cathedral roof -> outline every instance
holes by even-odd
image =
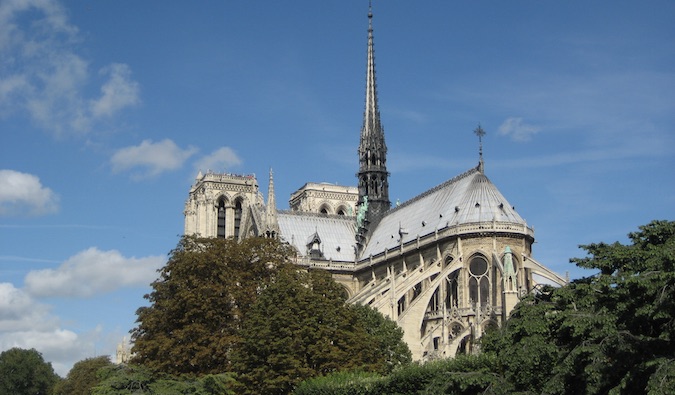
[[[295,247],[301,256],[305,256],[309,253],[307,244],[310,240],[314,240],[317,236],[321,243],[320,247],[324,259],[343,262],[354,262],[355,258],[354,248],[356,229],[356,222],[354,216],[343,216],[279,211],[277,217],[282,240],[289,243]]]
[[[437,230],[451,226],[489,222],[517,224],[527,227],[526,223],[487,177],[482,173],[480,165],[431,189],[387,212],[378,224],[363,251],[361,257],[375,255],[413,240],[433,233]]]

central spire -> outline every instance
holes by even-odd
[[[364,118],[360,136],[360,142],[358,150],[359,160],[358,184],[359,192],[359,206],[364,205],[367,210],[365,217],[366,222],[376,223],[391,206],[388,193],[388,173],[386,167],[386,147],[383,128],[381,124],[377,95],[377,89],[375,69],[375,59],[372,21],[373,17],[372,10],[372,4],[369,4],[369,11],[368,16],[369,20],[368,33],[366,83]]]

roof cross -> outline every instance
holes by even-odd
[[[474,133],[478,136],[479,140],[479,167],[481,172],[483,172],[483,152],[482,137],[485,136],[486,132],[484,131],[479,123],[478,127],[474,130]]]

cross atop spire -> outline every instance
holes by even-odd
[[[481,125],[479,124],[477,128],[473,132],[478,136],[479,140],[479,170],[482,174],[484,170],[483,153],[482,137],[485,136],[486,132],[482,129]]]

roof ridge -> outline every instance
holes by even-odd
[[[401,208],[408,206],[437,191],[444,188],[449,185],[455,183],[460,180],[474,173],[480,172],[480,165],[479,165],[464,172],[430,189],[425,191],[418,195],[406,201],[395,207],[387,212],[385,216],[389,215],[389,213],[393,213]]]
[[[298,216],[302,216],[322,218],[335,219],[339,219],[347,221],[355,221],[355,216],[344,215],[334,214],[327,214],[311,212],[296,211],[290,210],[277,210],[277,214]]]

